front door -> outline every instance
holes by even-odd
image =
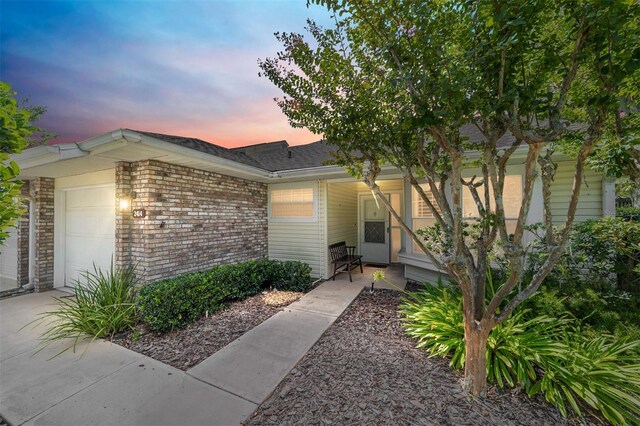
[[[360,253],[363,257],[363,261],[371,263],[384,264],[389,264],[390,258],[389,233],[389,213],[383,204],[372,195],[366,195],[362,194],[360,198]]]

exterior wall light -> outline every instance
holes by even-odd
[[[132,191],[128,194],[124,194],[120,197],[119,202],[119,207],[120,211],[129,211],[131,208],[131,200],[135,199],[137,195],[136,192]]]
[[[129,198],[127,197],[121,197],[119,203],[119,207],[121,211],[127,211],[130,207],[131,204]]]

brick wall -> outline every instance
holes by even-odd
[[[159,279],[199,270],[220,264],[267,257],[267,185],[260,183],[219,174],[150,160],[133,163],[118,163],[116,174],[116,193],[119,198],[135,192],[131,204],[133,209],[142,208],[146,210],[146,219],[131,219],[131,212],[118,211],[116,221],[116,259],[120,264],[130,261],[136,262],[143,282],[152,282]]]
[[[27,180],[21,188],[21,195],[23,198],[24,202],[23,206],[25,210],[18,222],[17,231],[18,240],[17,245],[17,254],[18,258],[17,273],[18,286],[27,285],[29,281],[29,227],[30,203],[28,199],[30,197],[29,188],[29,183]]]
[[[34,236],[35,248],[34,271],[34,284],[36,292],[47,290],[53,288],[54,267],[54,179],[48,178],[37,178],[29,181],[29,194],[34,203]]]

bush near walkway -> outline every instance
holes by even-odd
[[[177,327],[183,327],[197,320],[203,315],[217,311],[228,301],[239,300],[258,293],[261,289],[270,287],[285,291],[309,291],[312,281],[310,275],[311,269],[308,265],[297,261],[251,260],[235,264],[218,266],[206,271],[188,274],[147,285],[140,290],[138,302],[143,321],[156,331],[165,331]]]

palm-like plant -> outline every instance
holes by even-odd
[[[75,281],[74,296],[55,298],[57,305],[56,309],[44,313],[31,324],[37,324],[46,323],[46,329],[40,337],[41,342],[39,351],[55,342],[64,341],[69,342],[56,356],[70,349],[75,352],[77,346],[80,341],[88,339],[92,342],[96,339],[113,335],[128,329],[132,329],[136,322],[136,286],[137,282],[134,265],[115,267],[112,259],[109,269],[105,271],[95,265],[93,271],[83,271],[80,279]]]
[[[610,336],[603,336],[593,339],[585,338],[572,318],[554,318],[543,315],[528,319],[530,312],[524,309],[517,312],[492,330],[487,343],[487,379],[501,387],[507,386],[512,387],[521,386],[530,396],[541,394],[565,416],[571,411],[582,417],[585,410],[595,411],[614,424],[640,424],[640,363],[635,349],[640,345],[640,341],[615,340]],[[450,366],[455,369],[464,369],[465,358],[464,331],[460,293],[439,283],[438,287],[428,285],[421,291],[408,294],[400,308],[404,318],[404,327],[408,335],[417,339],[417,347],[426,349],[431,356],[450,357]]]

